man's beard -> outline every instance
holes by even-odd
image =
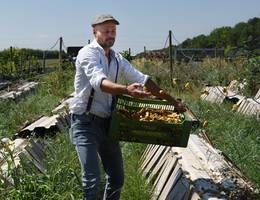
[[[104,49],[107,48],[109,48],[113,46],[115,41],[115,39],[108,39],[108,40],[101,43],[100,44]]]

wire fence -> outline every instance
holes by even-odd
[[[62,39],[58,38],[48,49],[44,50],[37,50],[21,48],[16,48],[10,47],[10,49],[7,49],[0,52],[0,80],[12,80],[28,78],[46,72],[55,70],[59,64],[59,54],[66,55],[65,51],[66,47]],[[63,48],[61,52],[58,48],[59,41],[62,41],[62,46]]]

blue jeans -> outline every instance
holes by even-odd
[[[91,114],[87,115],[85,114],[79,115],[75,114],[71,114],[71,119],[70,138],[72,142],[75,146],[79,159],[81,165],[82,175],[82,181],[84,196],[84,200],[96,200],[98,196],[99,188],[100,177],[99,164],[99,157],[103,165],[106,176],[106,183],[104,195],[102,200],[118,200],[120,197],[121,189],[123,185],[124,179],[123,161],[122,156],[121,150],[118,141],[113,140],[108,137],[108,132],[110,120],[109,118],[101,118],[97,116]]]

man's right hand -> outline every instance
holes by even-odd
[[[133,97],[138,98],[142,98],[146,97],[151,96],[151,93],[146,91],[143,91],[143,85],[138,83],[135,83],[131,84],[127,86],[126,87],[126,94],[127,94]]]

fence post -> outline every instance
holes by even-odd
[[[129,48],[128,52],[130,60],[131,60],[131,48]]]
[[[144,46],[144,57],[146,60],[146,46]]]
[[[59,44],[59,67],[61,70],[62,58],[62,44],[63,40],[61,36],[59,39],[60,43]]]
[[[44,50],[43,53],[43,57],[42,68],[42,72],[45,72],[45,68],[46,58],[46,54]]]
[[[11,45],[10,48],[10,60],[11,68],[10,69],[12,75],[13,69],[12,63],[13,59],[13,49]]]
[[[169,51],[170,65],[170,76],[171,86],[172,84],[172,80],[173,66],[173,62],[172,47],[172,32],[173,31],[169,30]]]

